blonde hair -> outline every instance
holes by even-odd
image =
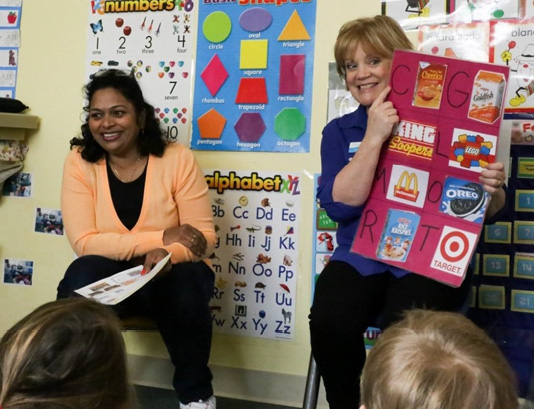
[[[414,310],[407,313],[404,319],[384,331],[371,351],[363,370],[361,381],[361,400],[366,409],[481,409],[517,409],[518,399],[515,375],[500,350],[485,332],[464,316],[450,312],[438,312],[423,310]]]
[[[361,45],[362,49],[367,53],[373,53],[380,57],[391,59],[395,49],[413,49],[413,45],[407,37],[400,25],[391,17],[382,15],[378,15],[374,17],[361,18],[347,22],[340,28],[334,48],[334,53],[337,71],[340,77],[344,80],[346,75],[345,62],[353,56],[356,51],[357,47]]]
[[[127,378],[125,349],[118,319],[110,308],[91,300],[80,298],[70,298],[47,303],[36,309],[9,329],[0,341],[0,406],[4,409],[56,408],[69,409],[114,409],[125,406],[131,399],[131,391]]]

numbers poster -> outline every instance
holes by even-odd
[[[455,59],[408,51],[395,51],[390,80],[392,89],[388,97],[397,109],[401,120],[386,143],[377,167],[374,183],[360,222],[351,250],[371,258],[456,286],[462,282],[482,231],[483,221],[490,199],[478,180],[479,174],[486,165],[495,161],[509,68],[503,66]]]
[[[89,0],[89,20],[87,28],[87,78],[104,69],[120,69],[132,74],[139,81],[145,97],[154,107],[162,129],[170,140],[188,145],[191,113],[192,46],[196,8],[196,4],[192,0],[176,1],[172,0],[158,1],[119,1]]]
[[[211,259],[216,276],[214,292],[210,303],[214,332],[273,339],[293,339],[298,269],[300,209],[300,176],[270,172],[261,172],[205,170],[206,180],[210,189],[210,196],[218,241]]]
[[[277,0],[262,2],[245,0],[222,2],[204,1],[199,3],[199,14],[194,101],[194,117],[191,149],[200,150],[291,152],[308,152],[310,143],[310,123],[313,81],[314,38],[316,7],[317,0]]]

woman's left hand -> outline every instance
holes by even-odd
[[[506,196],[504,189],[502,188],[506,179],[506,175],[504,171],[504,165],[500,162],[496,162],[487,165],[485,169],[483,169],[478,180],[483,184],[485,190],[491,195],[491,200],[488,207],[486,215],[488,217],[492,217],[505,206]]]
[[[143,266],[144,273],[148,273],[155,265],[169,254],[165,249],[161,248],[156,249],[151,251],[146,254]],[[168,274],[171,270],[171,264],[170,259],[155,277],[160,278]]]
[[[502,188],[505,182],[506,176],[503,163],[499,162],[489,163],[482,171],[478,180],[484,185],[484,189],[493,197],[497,195]]]
[[[204,256],[207,246],[207,242],[203,234],[196,228],[188,224],[183,224],[183,225],[172,227],[165,230],[163,237],[163,245],[169,245],[176,242],[180,243],[190,249],[190,250],[196,257],[200,257]]]

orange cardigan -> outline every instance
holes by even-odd
[[[203,233],[207,241],[206,257],[212,254],[217,239],[214,226],[208,194],[208,189],[204,176],[191,151],[178,143],[168,144],[163,157],[149,156],[142,208],[138,221],[132,230],[128,230],[121,222],[115,211],[109,188],[105,158],[93,163],[83,160],[77,148],[73,149],[66,158],[64,166],[61,199],[61,206],[65,229],[69,242],[78,256],[87,255],[100,255],[117,260],[128,260],[134,257],[141,256],[157,248],[163,248],[172,254],[172,264],[189,261],[200,261],[188,248],[177,242],[167,246],[162,243],[164,230],[171,227],[188,223]]]

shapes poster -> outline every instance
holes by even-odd
[[[120,69],[134,76],[139,82],[147,101],[154,106],[162,129],[170,140],[188,144],[190,132],[192,63],[193,34],[196,30],[195,23],[196,4],[192,0],[176,1],[117,1],[91,0],[87,2],[89,9],[89,21],[87,27],[87,76],[90,77],[99,71],[106,69]]]
[[[376,170],[375,180],[353,243],[351,250],[363,255],[454,286],[460,285],[476,247],[490,198],[478,181],[479,173],[489,163],[495,162],[501,120],[504,109],[503,102],[509,69],[503,66],[441,57],[409,51],[395,51],[390,84],[392,89],[388,97],[397,108],[400,120],[386,144]],[[421,77],[425,77],[425,83],[421,87]]]
[[[244,0],[213,4],[206,1],[199,4],[199,22],[194,100],[194,118],[191,148],[199,150],[291,152],[309,152],[310,123],[313,82],[314,36],[316,9],[316,0],[276,1],[260,3]]]
[[[216,274],[214,292],[210,302],[214,332],[273,339],[293,339],[298,269],[300,209],[300,176],[268,172],[205,170],[205,177],[209,187],[215,226],[219,237],[211,260]]]

